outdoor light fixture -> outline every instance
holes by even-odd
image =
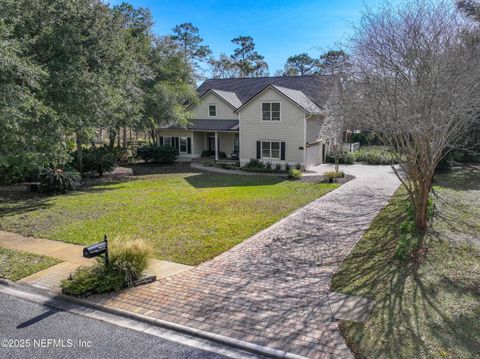
[[[107,235],[105,235],[103,241],[90,246],[84,248],[83,251],[83,257],[88,258],[92,258],[100,256],[103,254],[104,262],[105,260],[105,264],[107,267],[109,263],[108,250],[108,244]]]

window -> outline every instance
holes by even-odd
[[[276,141],[274,142],[266,141],[262,141],[261,144],[261,157],[267,159],[280,159],[280,142]]]
[[[168,136],[164,136],[163,140],[163,144],[166,145],[172,146],[172,137]]]
[[[182,152],[186,153],[187,151],[187,138],[183,137],[180,137],[179,141],[180,143],[180,147],[179,151]]]
[[[234,153],[239,154],[239,136],[237,135],[235,135],[234,140]]]
[[[216,117],[216,105],[214,104],[210,105],[209,104],[208,109],[209,117]]]
[[[276,102],[271,102],[273,103],[262,103],[262,120],[267,121],[280,121],[280,103]]]

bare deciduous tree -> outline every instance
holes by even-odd
[[[377,133],[386,144],[399,154],[401,170],[404,174],[399,177],[406,189],[415,212],[415,222],[418,231],[423,232],[427,229],[427,205],[436,166],[449,149],[454,148],[462,139],[474,123],[480,104],[480,56],[477,46],[469,46],[465,41],[465,33],[469,31],[470,22],[461,16],[451,2],[418,0],[405,3],[396,7],[386,5],[378,11],[367,10],[357,28],[351,41],[351,50],[353,66],[348,95],[341,97],[340,106],[344,116],[363,121],[363,125]]]

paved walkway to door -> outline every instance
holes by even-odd
[[[353,358],[352,354],[346,345],[331,312],[329,301],[329,283],[336,267],[344,258],[397,188],[399,183],[389,166],[341,166],[348,173],[357,177],[338,189],[322,197],[214,259],[199,266],[151,284],[127,290],[104,297],[94,299],[104,304],[257,344],[312,358]],[[321,165],[317,170],[323,172],[329,166]]]

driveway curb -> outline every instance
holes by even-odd
[[[292,359],[306,359],[305,357],[279,350],[232,338],[213,333],[158,319],[116,308],[110,307],[83,299],[69,296],[62,294],[55,294],[29,285],[16,283],[6,279],[0,278],[0,286],[12,287],[20,291],[25,290],[25,287],[38,294],[46,295],[59,300],[72,303],[125,318],[134,320],[192,336],[208,340],[256,354],[264,355],[271,358]]]

